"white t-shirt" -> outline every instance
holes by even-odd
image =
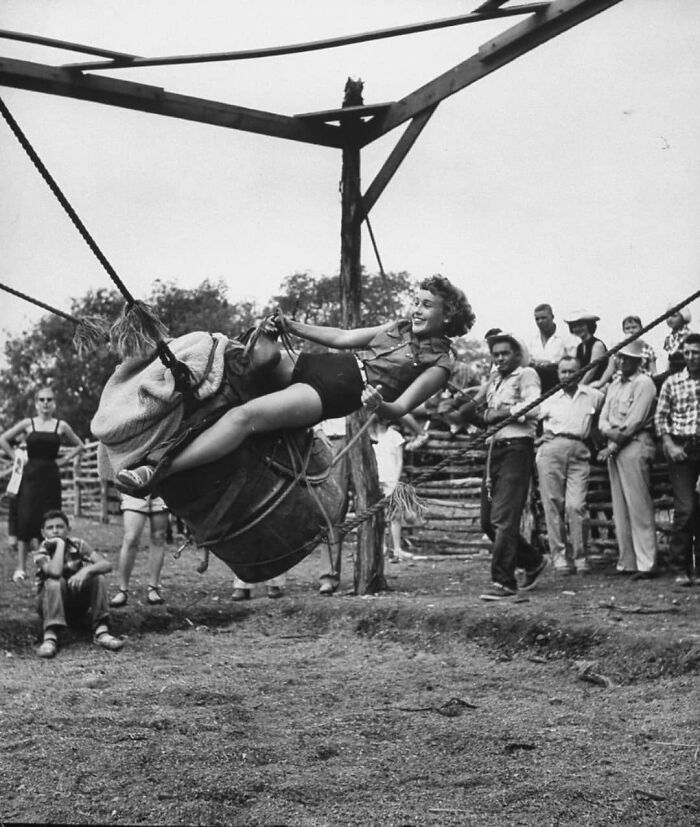
[[[575,356],[577,347],[580,340],[568,332],[561,331],[558,327],[545,343],[543,343],[541,334],[539,331],[532,339],[529,344],[531,363],[546,362],[557,364],[563,356]]]

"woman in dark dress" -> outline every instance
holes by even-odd
[[[0,447],[10,458],[14,460],[13,440],[24,441],[28,459],[22,472],[22,479],[16,500],[16,511],[15,526],[18,557],[17,567],[13,575],[13,581],[17,583],[26,579],[26,563],[29,550],[38,546],[41,539],[41,529],[43,514],[48,510],[61,508],[61,487],[59,466],[69,463],[83,449],[83,443],[66,422],[55,418],[55,398],[52,388],[44,387],[39,390],[35,398],[36,416],[23,419],[0,436]],[[74,446],[74,450],[58,460],[60,445],[64,441]]]

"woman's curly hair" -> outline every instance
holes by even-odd
[[[445,334],[450,337],[464,335],[470,330],[475,321],[475,314],[463,291],[453,285],[447,278],[438,274],[427,278],[420,282],[418,287],[442,298],[446,322],[445,327]]]

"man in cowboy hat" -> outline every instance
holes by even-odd
[[[482,528],[492,541],[491,587],[479,597],[485,601],[506,600],[517,596],[518,592],[531,590],[547,565],[548,559],[520,535],[519,527],[530,484],[534,455],[534,442],[538,413],[536,406],[516,421],[502,427],[490,440],[486,472],[482,486],[481,511]],[[487,339],[495,368],[487,383],[484,419],[487,428],[507,419],[538,398],[541,389],[539,377],[533,368],[529,367],[529,353],[524,343],[508,333],[500,333]],[[524,579],[518,585],[515,575],[516,567],[525,570]]]
[[[636,579],[649,579],[655,576],[657,548],[654,509],[651,493],[651,469],[656,449],[653,434],[653,420],[656,391],[653,380],[640,370],[644,353],[642,343],[636,339],[619,351],[620,372],[612,381],[601,412],[599,426],[601,434],[607,439],[607,445],[598,455],[599,461],[607,460],[610,477],[614,520],[619,552],[617,567],[618,573],[629,573]]]

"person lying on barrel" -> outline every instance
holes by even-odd
[[[279,311],[275,320],[278,328],[299,337],[331,348],[354,352],[301,353],[295,362],[288,353],[277,354],[270,368],[272,391],[229,410],[214,424],[194,440],[165,467],[158,468],[158,479],[212,462],[235,450],[251,435],[292,428],[310,427],[326,419],[346,416],[364,406],[388,419],[398,419],[447,385],[452,361],[449,338],[466,334],[476,319],[465,295],[446,278],[436,275],[422,281],[414,298],[411,317],[377,326],[347,330],[307,324],[286,318]],[[142,465],[121,470],[117,475],[117,486],[128,493],[141,494],[156,482],[154,466]]]

